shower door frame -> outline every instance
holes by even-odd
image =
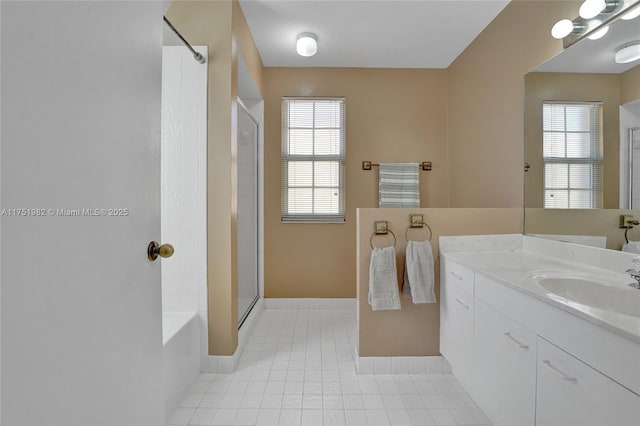
[[[255,150],[256,164],[255,162],[256,172],[256,178],[255,182],[256,194],[256,207],[255,211],[256,231],[256,245],[255,249],[256,253],[256,295],[255,297],[238,321],[238,329],[240,329],[252,311],[261,296],[260,293],[260,282],[261,276],[260,271],[261,265],[260,252],[261,254],[260,245],[262,241],[260,229],[260,171],[260,152],[259,148],[260,138],[260,131],[261,127],[260,123],[253,115],[238,96],[236,99],[239,107],[242,108],[247,115],[253,122],[256,126]]]
[[[640,132],[640,127],[628,128],[629,153],[629,157],[628,168],[629,172],[628,177],[628,208],[631,209],[635,208],[633,204],[633,195],[634,187],[633,183],[634,173],[634,144],[633,144],[635,132]]]

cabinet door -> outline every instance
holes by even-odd
[[[538,345],[536,425],[568,426],[636,426],[640,424],[640,397],[620,385],[544,339],[538,338]]]
[[[536,358],[536,335],[481,301],[476,299],[474,308],[475,312],[474,331],[474,351],[475,355],[474,366],[474,378],[470,391],[479,404],[495,425],[515,426],[534,425],[535,420]]]
[[[473,307],[474,301],[472,295],[446,281],[441,284],[441,303],[440,310],[441,318],[440,351],[452,366],[453,373],[464,384],[468,384],[473,345]]]

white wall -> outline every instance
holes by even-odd
[[[175,253],[172,258],[162,264],[162,311],[185,311],[198,312],[200,325],[202,365],[206,365],[208,342],[207,282],[206,218],[207,88],[207,63],[201,64],[194,60],[193,56],[185,46],[163,46],[162,85],[162,147],[161,154],[162,176],[161,180],[162,194],[162,241],[174,245]],[[194,46],[196,50],[207,57],[208,46]]]
[[[2,62],[1,199],[2,209],[129,209],[125,216],[3,216],[1,245],[2,309],[2,425],[158,425],[163,423],[160,264],[146,259],[146,244],[160,236],[160,107],[162,2],[17,2],[1,1]]]

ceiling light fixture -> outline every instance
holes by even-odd
[[[552,36],[557,39],[562,39],[568,35],[573,31],[574,27],[574,22],[569,19],[563,19],[555,23],[551,30]]]
[[[629,63],[640,59],[640,40],[627,43],[617,48],[615,52],[615,62],[620,64]]]
[[[579,10],[579,16],[585,19],[590,19],[598,15],[601,11],[605,9],[606,5],[606,0],[585,0],[582,4]]]
[[[297,38],[296,50],[298,54],[305,57],[309,57],[314,56],[317,52],[317,36],[312,33],[300,33]]]

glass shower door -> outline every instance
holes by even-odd
[[[259,297],[258,268],[258,249],[259,245],[258,234],[258,129],[258,123],[247,110],[240,100],[238,100],[237,138],[238,214],[237,236],[238,264],[238,326],[240,327]]]

